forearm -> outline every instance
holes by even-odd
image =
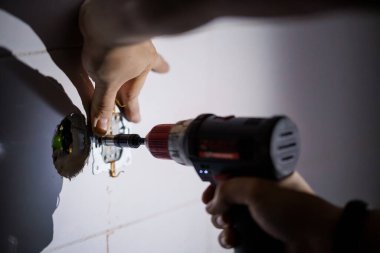
[[[367,205],[365,202],[358,200],[350,200],[342,210],[339,220],[334,229],[333,243],[333,252],[364,252],[368,253],[373,252],[380,252],[380,244],[379,240],[380,232],[380,214],[379,210],[368,210]]]
[[[321,199],[315,198],[314,203],[310,202],[309,205],[314,207],[309,213],[306,206],[303,210],[315,218],[311,223],[304,220],[299,221],[308,226],[304,229],[304,234],[307,235],[305,239],[297,239],[294,244],[290,243],[288,252],[294,253],[303,252],[329,252],[334,253],[343,251],[337,247],[337,251],[333,251],[333,247],[336,243],[337,233],[351,233],[348,231],[339,231],[338,228],[339,221],[342,219],[343,209],[335,206]],[[353,233],[357,233],[352,243],[350,237],[345,237],[343,243],[355,252],[375,253],[380,252],[380,210],[370,210],[364,218],[363,227],[358,229],[361,231],[354,230]],[[324,208],[315,208],[318,206],[323,207]],[[317,213],[312,214],[313,211]],[[359,251],[355,248],[358,247]]]
[[[290,16],[298,16],[357,5],[356,1],[362,5],[366,2],[351,0],[346,1],[336,0],[317,0],[319,1],[286,0],[198,0],[188,1],[168,0],[87,0],[82,7],[80,21],[82,32],[86,39],[90,39],[106,46],[113,47],[119,44],[126,44],[140,42],[159,35],[180,33],[194,28],[206,23],[215,18],[225,16],[275,17]]]
[[[103,46],[112,47],[122,44],[131,44],[143,41],[159,35],[180,33],[197,27],[211,20],[216,17],[215,0],[177,1],[179,0],[158,0],[154,1],[148,0],[86,0],[82,7],[80,14],[80,25],[85,41],[95,41]]]
[[[315,0],[317,1],[309,0],[305,1],[299,0],[258,0],[254,1],[250,0],[219,0],[218,9],[218,16],[236,16],[259,17],[283,17],[300,16],[338,9],[362,6],[368,1],[350,0],[343,1],[341,0]]]

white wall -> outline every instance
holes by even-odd
[[[140,98],[143,121],[132,128],[143,136],[156,124],[171,123],[207,112],[223,115],[254,116],[269,116],[282,113],[290,115],[298,124],[302,134],[302,154],[299,169],[321,195],[340,205],[354,196],[365,199],[377,207],[380,203],[377,198],[379,174],[376,170],[380,161],[378,141],[380,92],[378,70],[380,37],[375,32],[380,19],[368,14],[341,13],[301,20],[223,20],[184,35],[167,38],[159,38],[154,41],[158,51],[171,63],[171,72],[165,75],[150,74]],[[79,42],[76,37],[61,38],[60,29],[44,28],[23,12],[5,5],[6,12],[0,11],[0,47],[12,52],[13,56],[4,51],[0,51],[0,81],[4,91],[0,99],[5,124],[0,126],[0,169],[14,171],[6,173],[1,182],[4,189],[0,199],[10,208],[2,212],[1,245],[4,249],[17,246],[20,252],[32,252],[46,247],[44,252],[166,252],[228,252],[219,247],[216,239],[218,232],[213,228],[200,200],[201,193],[208,184],[201,182],[191,167],[183,167],[172,162],[154,159],[144,148],[132,151],[133,161],[127,172],[114,180],[106,174],[92,175],[90,164],[84,168],[84,172],[71,181],[57,177],[51,160],[50,141],[55,127],[64,115],[75,109],[70,102],[83,111],[79,95],[72,83],[76,77],[69,65],[58,61],[61,55],[77,55]],[[60,83],[71,100],[63,100],[62,91],[46,89],[50,84],[55,87]],[[58,83],[48,80],[46,76],[52,76]],[[45,93],[57,98],[50,101]],[[12,199],[7,193],[16,192]]]

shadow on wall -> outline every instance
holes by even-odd
[[[54,168],[52,157],[51,140],[56,126],[64,116],[72,112],[79,112],[78,108],[74,106],[61,87],[54,79],[46,77],[14,58],[9,51],[0,47],[0,55],[8,55],[0,59],[0,85],[3,89],[0,93],[0,111],[2,118],[0,128],[0,167],[1,171],[0,184],[0,199],[1,203],[0,224],[0,252],[40,252],[53,240],[53,221],[52,216],[57,206],[63,181]]]
[[[82,36],[81,36],[78,25],[78,15],[80,6],[84,0],[39,0],[30,2],[19,0],[0,0],[0,10],[3,10],[15,17],[29,26],[43,43],[47,51],[56,65],[62,70],[74,85],[80,95],[84,108],[88,112],[91,99],[93,92],[93,87],[85,71],[82,66],[81,59]],[[21,36],[20,39],[26,39]]]

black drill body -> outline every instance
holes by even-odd
[[[253,118],[218,117],[211,115],[201,115],[191,122],[185,133],[185,137],[183,141],[183,150],[188,157],[201,179],[217,184],[218,178],[248,176],[277,180],[281,179],[289,175],[294,171],[299,152],[299,140],[297,128],[287,119],[283,117],[275,117],[267,119]],[[241,206],[236,206],[229,211],[240,244],[235,248],[235,253],[268,252],[284,252],[284,247],[282,243],[266,234],[252,219],[247,207]]]
[[[203,114],[192,120],[182,121],[175,124],[158,125],[151,130],[145,139],[135,135],[119,135],[105,140],[111,144],[119,146],[136,148],[144,143],[154,157],[166,159],[172,159],[181,164],[193,166],[202,180],[217,184],[220,177],[258,177],[273,180],[278,180],[288,176],[295,170],[295,166],[299,156],[300,147],[298,130],[294,123],[284,115],[270,118],[218,117],[211,114]],[[247,207],[241,206],[234,206],[230,214],[239,239],[239,246],[235,249],[235,253],[268,252],[284,252],[283,244],[268,235],[257,226],[250,214]]]
[[[192,121],[185,134],[184,149],[201,179],[204,181],[214,182],[215,177],[221,174],[233,177],[242,176],[250,176],[276,180],[281,179],[291,174],[294,170],[299,151],[298,147],[299,143],[298,132],[294,125],[289,125],[290,121],[286,118],[281,116],[267,119],[257,118],[218,117],[206,114],[200,116]],[[275,129],[279,122],[286,120],[282,129]]]

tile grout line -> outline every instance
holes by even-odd
[[[109,253],[109,238],[110,234],[107,233],[106,238],[106,253]]]
[[[144,222],[145,221],[153,219],[176,211],[196,204],[197,203],[199,203],[199,198],[192,200],[174,207],[146,216],[133,221],[118,225],[112,228],[106,229],[79,239],[77,239],[67,243],[53,247],[45,252],[45,253],[52,252],[70,246],[87,241],[88,240],[104,235],[107,235],[106,244],[107,242],[107,253],[108,253],[108,249],[109,243],[108,245],[109,235],[110,235],[115,231]]]
[[[0,55],[0,60],[3,59],[14,57],[25,57],[39,55],[47,53],[53,53],[61,51],[72,50],[79,49],[82,47],[80,46],[70,46],[66,47],[58,48],[44,49],[31,51],[25,52],[9,53],[11,54]]]

